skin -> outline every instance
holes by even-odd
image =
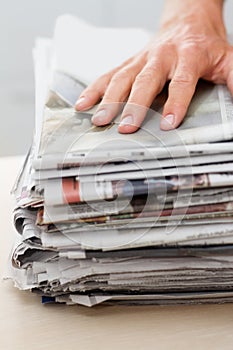
[[[121,116],[121,122],[118,129],[120,133],[132,133],[138,130],[146,115],[146,111],[163,88],[166,82],[169,81],[169,94],[163,110],[163,115],[160,126],[162,130],[170,130],[178,127],[184,118],[196,87],[197,82],[201,78],[217,84],[226,84],[233,96],[233,47],[228,43],[222,14],[223,10],[223,0],[166,0],[159,31],[142,50],[116,68],[100,77],[84,90],[76,104],[75,108],[80,111],[89,109],[95,104],[101,101],[97,111],[92,119],[93,124],[97,126],[105,125],[111,122],[119,111],[119,102],[127,101]]]

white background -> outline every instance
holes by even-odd
[[[9,0],[2,3],[0,14],[0,85],[1,117],[0,136],[0,156],[9,155],[22,154],[26,152],[30,144],[32,136],[34,123],[34,100],[33,71],[31,51],[36,36],[51,36],[55,20],[58,15],[65,13],[69,13],[77,15],[97,25],[112,26],[138,26],[153,30],[157,28],[163,4],[163,0],[58,0],[23,0],[19,1],[13,0]],[[225,14],[228,31],[233,31],[233,0],[227,0],[225,8]]]

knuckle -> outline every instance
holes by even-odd
[[[175,74],[175,75],[171,81],[170,85],[182,84],[187,85],[193,85],[196,80],[196,77],[194,73],[186,71]]]
[[[126,80],[131,80],[131,73],[130,69],[126,68],[122,68],[122,69],[114,74],[112,78],[112,82],[114,83],[118,83],[123,80],[125,81]]]
[[[80,96],[80,97],[88,95],[92,95],[97,93],[101,90],[100,89],[98,86],[94,87],[90,86],[91,87],[88,87],[84,90],[82,92]]]
[[[177,101],[173,101],[172,104],[173,107],[179,110],[183,110],[187,108],[187,104],[184,103],[184,101],[175,100]]]
[[[184,55],[191,55],[195,54],[200,51],[201,47],[199,42],[195,41],[187,41],[185,42],[181,45],[180,50]]]
[[[151,82],[155,80],[156,78],[156,68],[151,66],[139,74],[137,76],[135,80],[136,83],[138,84],[146,82]]]
[[[104,82],[109,80],[110,79],[112,75],[111,72],[109,72],[104,74],[100,77],[99,77],[98,81],[100,82]]]
[[[115,91],[114,88],[108,87],[105,92],[102,100],[102,103],[108,103],[117,102],[116,100],[116,96],[114,92]]]
[[[168,40],[165,41],[165,42],[158,44],[157,43],[156,50],[156,54],[158,56],[154,58],[157,62],[157,58],[158,57],[162,59],[163,60],[166,54],[171,54],[175,49],[175,45],[173,43]]]
[[[169,99],[166,104],[166,109],[170,111],[171,110],[177,110],[184,113],[187,109],[188,106],[183,100],[179,99],[176,97],[176,99],[172,98]]]

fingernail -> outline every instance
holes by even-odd
[[[81,107],[85,104],[86,98],[87,97],[82,96],[84,97],[80,97],[77,101],[76,100],[75,107],[79,108],[83,108]]]
[[[106,121],[106,119],[107,113],[105,109],[103,109],[98,111],[97,110],[96,114],[93,115],[92,120],[93,123],[96,124],[100,125],[105,123]]]
[[[129,116],[124,117],[121,121],[119,126],[134,125],[134,119],[132,115],[127,115]]]
[[[162,118],[161,120],[161,124],[160,124],[162,129],[165,130],[170,130],[174,128],[175,118],[176,117],[172,114],[168,114],[168,115]]]

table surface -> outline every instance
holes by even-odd
[[[1,282],[0,295],[0,349],[11,350],[64,349],[68,350],[77,349],[140,349],[175,350],[190,349],[233,350],[233,304],[217,305],[169,306],[98,306],[90,309],[80,306],[50,305],[41,305],[39,297],[29,292],[22,292],[13,287],[11,281],[3,281],[4,273],[11,248],[16,234],[12,224],[12,212],[13,200],[9,194],[12,185],[22,162],[22,157],[13,157],[9,158],[0,158],[0,188],[1,200],[0,204],[1,222],[0,249]]]

